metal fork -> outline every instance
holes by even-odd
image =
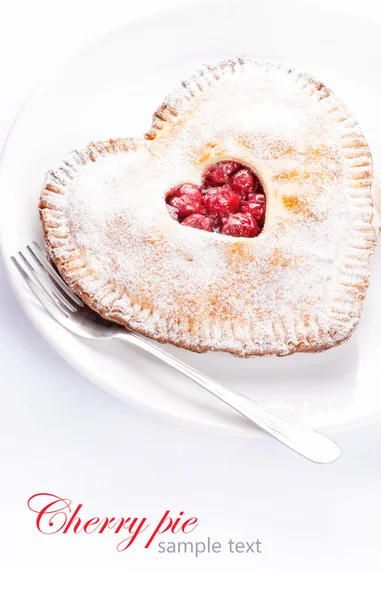
[[[225,403],[282,443],[306,458],[317,463],[329,463],[335,461],[340,455],[340,448],[334,441],[321,434],[284,417],[277,415],[256,401],[248,398],[216,382],[167,353],[153,344],[148,339],[112,322],[104,320],[91,310],[73,293],[51,265],[46,254],[35,241],[24,250],[11,258],[18,271],[38,300],[50,315],[64,327],[74,334],[87,339],[121,339],[147,351],[213,394]]]

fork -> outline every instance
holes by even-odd
[[[51,264],[46,254],[35,241],[10,258],[25,282],[49,315],[65,328],[77,336],[88,339],[120,339],[145,350],[213,394],[229,406],[286,446],[312,461],[319,463],[329,463],[335,461],[340,455],[341,451],[337,443],[320,433],[310,429],[287,418],[276,414],[255,400],[246,397],[213,380],[162,350],[144,337],[122,326],[113,323],[102,318],[84,304],[69,288]]]

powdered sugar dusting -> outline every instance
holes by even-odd
[[[197,350],[220,349],[242,355],[284,353],[297,350],[320,349],[347,339],[357,323],[368,278],[370,253],[375,243],[372,203],[369,196],[371,157],[357,124],[326,88],[279,66],[239,60],[202,71],[168,97],[155,116],[152,130],[130,150],[111,152],[100,144],[96,159],[79,166],[76,154],[72,160],[76,173],[67,177],[62,193],[44,192],[42,214],[50,252],[68,283],[102,314],[126,324],[150,336]],[[205,168],[218,161],[231,159],[247,165],[261,178],[267,197],[266,223],[261,234],[254,239],[238,239],[183,227],[169,216],[165,202],[166,192],[185,181],[199,185]],[[340,280],[346,277],[349,254],[353,263],[348,285]],[[75,265],[72,270],[65,268],[70,262]]]

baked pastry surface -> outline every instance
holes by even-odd
[[[240,356],[283,355],[298,351],[320,351],[346,341],[358,324],[369,279],[371,255],[376,243],[373,202],[371,198],[372,158],[358,123],[331,91],[311,77],[281,66],[245,58],[231,60],[203,68],[173,92],[155,113],[150,131],[140,139],[121,139],[89,144],[85,149],[73,151],[61,165],[47,175],[40,200],[40,211],[48,253],[70,288],[100,315],[162,342],[168,342],[194,351],[221,350]],[[185,182],[199,185],[206,168],[221,160],[233,160],[249,167],[259,176],[267,197],[266,220],[262,232],[254,239],[238,238],[182,226],[169,216],[165,200],[168,191]]]

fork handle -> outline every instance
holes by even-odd
[[[313,462],[322,463],[329,463],[335,461],[340,455],[340,448],[334,441],[320,433],[310,429],[287,418],[277,415],[256,401],[248,398],[220,384],[187,365],[151,343],[145,338],[132,332],[120,332],[115,337],[125,340],[145,350],[172,367],[211,393],[259,427],[285,445]]]

